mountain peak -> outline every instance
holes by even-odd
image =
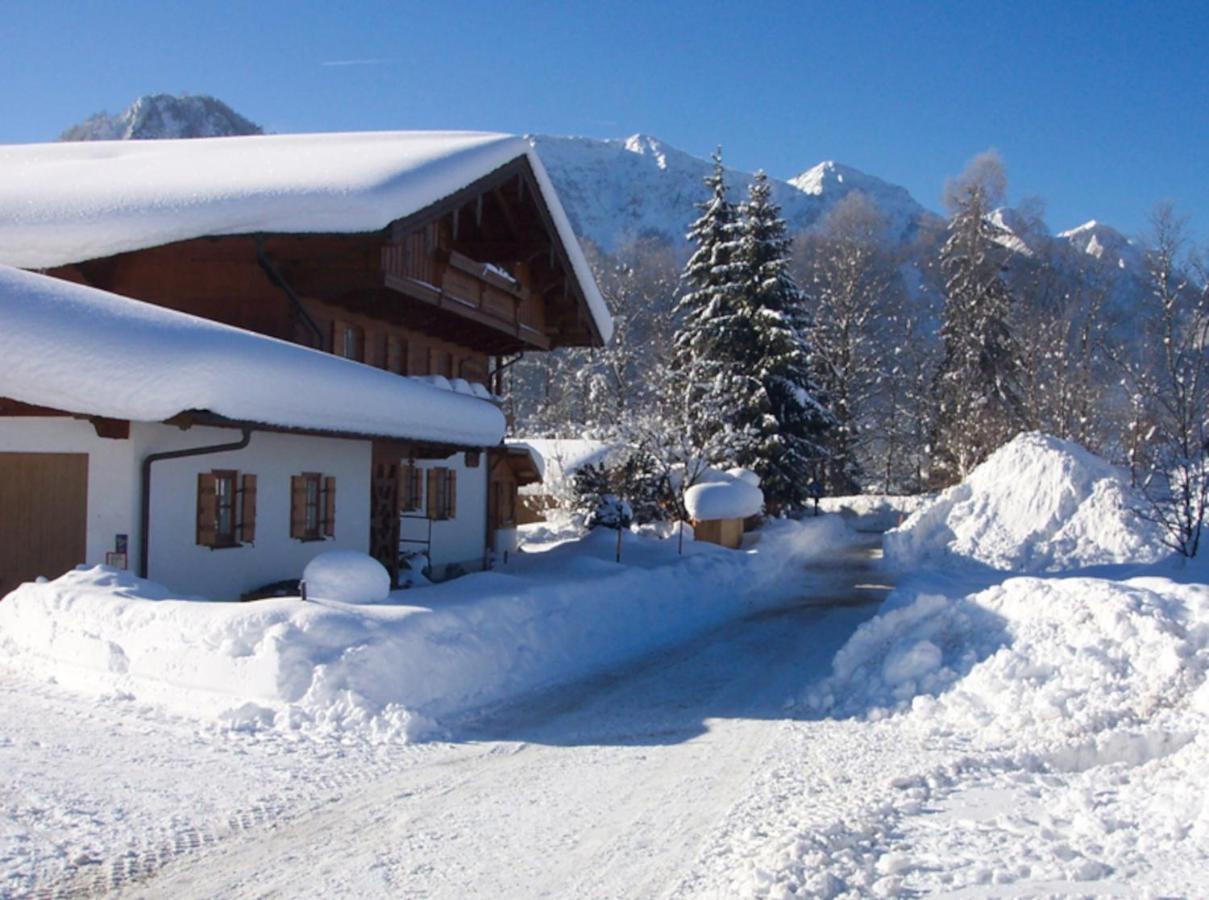
[[[63,132],[59,140],[71,141],[185,138],[262,134],[263,130],[259,126],[235,112],[226,104],[212,96],[183,94],[176,96],[161,93],[141,96],[117,116],[101,112]]]

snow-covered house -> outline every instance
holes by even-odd
[[[309,557],[334,546],[369,551],[392,570],[409,551],[426,553],[437,576],[481,567],[515,503],[516,485],[532,477],[529,457],[504,448],[505,421],[492,392],[509,362],[521,353],[607,342],[612,324],[550,181],[528,143],[510,136],[472,133],[373,133],[0,147],[0,265],[0,313],[6,353],[0,364],[0,596],[20,580],[82,563],[116,562],[180,590],[231,598],[271,582],[296,578]]]

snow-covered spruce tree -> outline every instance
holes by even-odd
[[[757,172],[740,209],[733,260],[739,286],[736,321],[726,351],[738,370],[752,374],[759,389],[741,396],[740,420],[755,438],[743,447],[735,461],[758,473],[770,512],[804,508],[809,498],[807,487],[826,457],[825,436],[834,421],[814,375],[810,343],[812,323],[804,297],[790,273],[791,242],[765,173]]]
[[[1020,429],[1022,405],[1019,384],[1019,360],[1010,327],[1011,296],[1003,276],[1005,250],[995,239],[996,226],[987,217],[1004,196],[1006,185],[1002,164],[994,150],[976,156],[960,177],[947,186],[946,201],[950,214],[946,241],[941,249],[940,262],[945,282],[941,333],[944,355],[937,379],[938,419],[932,443],[932,482],[938,485],[957,482]]]
[[[668,384],[664,384],[663,411],[668,426],[682,431],[692,458],[718,464],[750,456],[759,438],[751,417],[752,404],[763,397],[762,385],[738,360],[736,348],[754,343],[752,321],[742,297],[743,288],[736,259],[737,209],[727,197],[720,150],[714,153],[714,170],[705,180],[711,196],[698,206],[702,215],[691,225],[688,237],[696,246],[682,273],[683,291],[675,307],[676,325]],[[698,468],[700,462],[685,460],[691,468]]]

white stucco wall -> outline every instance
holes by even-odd
[[[370,442],[255,432],[248,447],[239,451],[157,462],[153,465],[149,577],[180,593],[220,599],[237,599],[242,593],[273,581],[299,578],[306,563],[317,553],[330,549],[368,550],[371,455]],[[129,569],[136,572],[139,561],[139,517],[141,462],[148,453],[231,442],[240,436],[237,430],[197,427],[186,431],[163,425],[134,423],[129,440],[99,439],[90,423],[67,418],[0,418],[0,452],[56,452],[89,454],[88,477],[86,564],[102,564],[118,533],[129,535]],[[256,544],[216,550],[196,545],[197,474],[214,469],[232,469],[257,476]],[[308,543],[289,537],[290,476],[313,470],[336,478],[335,538]]]
[[[157,462],[153,464],[149,577],[176,590],[196,592],[217,599],[235,599],[244,592],[274,581],[299,578],[307,562],[320,552],[332,549],[368,550],[371,455],[370,442],[259,432],[253,432],[249,446],[243,450]],[[215,550],[196,544],[197,475],[216,469],[230,469],[257,476],[257,508],[255,544]],[[320,541],[299,541],[290,537],[290,477],[308,470],[336,478],[335,537]],[[135,425],[132,434],[141,458],[148,453],[229,442],[239,437],[239,432],[226,429],[194,428],[186,431],[155,425]]]
[[[432,547],[430,559],[436,578],[444,577],[446,566],[457,565],[468,571],[475,571],[483,566],[486,550],[487,486],[487,453],[481,453],[478,468],[468,468],[465,464],[465,453],[459,452],[445,460],[417,460],[416,466],[422,470],[421,483],[425,493],[420,506],[421,512],[427,507],[427,470],[442,466],[456,470],[457,489],[456,518],[432,522]],[[424,539],[428,531],[428,522],[405,518],[401,523],[402,537]],[[405,549],[423,550],[420,544],[404,544]]]
[[[131,569],[134,567],[138,536],[138,465],[132,440],[100,439],[91,424],[85,421],[62,417],[0,417],[0,452],[27,452],[84,453],[89,455],[88,474],[86,564],[104,564],[106,551],[113,551],[116,534],[128,534]]]
[[[153,465],[149,577],[182,594],[236,600],[240,594],[274,581],[298,578],[310,558],[327,549],[369,550],[371,447],[367,441],[255,432],[244,450],[157,462]],[[129,440],[100,439],[89,422],[67,418],[0,417],[0,452],[64,452],[89,454],[86,564],[102,564],[118,533],[128,535],[128,565],[135,572],[139,562],[139,517],[141,462],[150,453],[232,442],[240,437],[238,430],[197,427],[187,430],[157,424],[133,423]],[[446,577],[450,565],[472,572],[483,565],[486,550],[488,469],[486,452],[474,468],[467,467],[461,451],[445,460],[416,461],[423,471],[442,465],[457,471],[457,515],[454,519],[432,522],[431,561],[436,578]],[[196,545],[197,474],[216,469],[230,469],[257,476],[256,544],[215,550]],[[337,478],[335,538],[306,543],[289,538],[290,476],[313,470]],[[428,534],[427,521],[403,520],[403,535],[422,538]],[[426,474],[420,479],[426,493]]]

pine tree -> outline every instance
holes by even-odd
[[[751,328],[742,300],[736,253],[737,210],[727,196],[720,150],[713,155],[714,170],[704,181],[712,196],[698,207],[702,214],[692,225],[687,237],[697,245],[686,265],[681,279],[685,289],[675,309],[677,323],[671,372],[678,383],[676,409],[669,410],[669,418],[685,431],[688,442],[706,462],[721,463],[741,457],[754,439],[751,420],[745,416],[745,398],[760,391],[760,384],[736,362],[734,347],[745,342],[741,334]]]
[[[801,508],[806,504],[808,486],[826,452],[821,441],[834,420],[821,398],[821,391],[813,376],[809,338],[812,324],[803,296],[789,272],[791,243],[765,174],[758,172],[749,188],[748,200],[741,206],[733,259],[740,289],[729,354],[738,369],[752,374],[759,388],[741,397],[740,420],[754,437],[736,461],[760,474],[768,508],[773,511]]]
[[[1009,325],[1011,296],[1002,274],[1003,247],[995,241],[995,227],[987,217],[1003,194],[1004,180],[1000,159],[993,152],[976,157],[959,180],[950,186],[948,236],[941,250],[941,267],[945,282],[945,300],[941,332],[945,355],[938,376],[939,416],[933,442],[933,482],[950,483],[960,479],[1015,434],[1020,424],[1022,403],[1019,386],[1019,361]]]

